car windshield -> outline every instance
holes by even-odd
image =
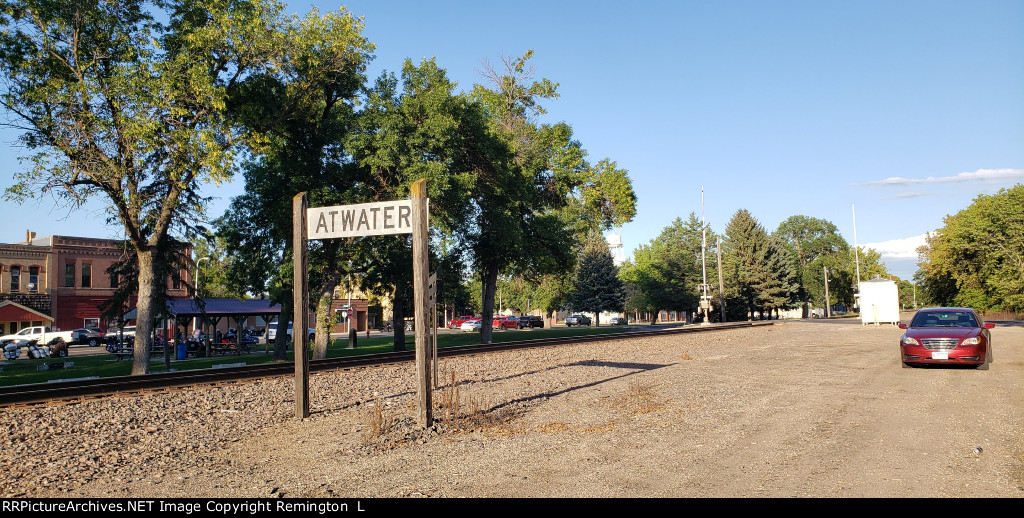
[[[941,312],[926,312],[918,313],[912,321],[911,327],[979,327],[977,320],[972,312],[962,311],[943,311]]]

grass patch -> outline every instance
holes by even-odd
[[[126,357],[118,361],[114,355],[103,352],[92,355],[79,355],[61,358],[28,359],[24,353],[20,358],[3,362],[0,366],[0,386],[8,386],[43,383],[65,379],[126,376],[131,374],[132,358]],[[541,329],[494,331],[492,335],[492,343],[558,337],[615,333],[624,332],[624,327],[610,327]],[[252,352],[239,355],[220,355],[207,358],[191,358],[184,360],[171,360],[171,368],[179,371],[205,369],[217,364],[244,362],[249,365],[253,365],[273,362],[273,345],[269,346],[270,354],[266,354],[266,346],[260,343]],[[358,337],[356,348],[349,349],[347,338],[335,339],[328,348],[327,357],[334,358],[392,352],[394,347],[392,334],[379,334],[372,337]],[[438,348],[478,345],[480,341],[480,334],[455,332],[438,334]],[[39,371],[40,365],[58,362],[74,362],[73,368]],[[150,372],[162,372],[166,369],[163,356],[154,356],[150,362]],[[415,338],[413,333],[406,332],[405,350],[415,350]],[[289,351],[288,362],[294,357]],[[86,346],[72,346],[76,349]]]

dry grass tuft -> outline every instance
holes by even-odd
[[[692,360],[693,358],[688,354],[684,353],[681,357],[681,359],[686,360]]]
[[[390,425],[390,419],[385,416],[382,405],[379,400],[375,400],[373,405],[365,411],[365,430],[363,440],[364,445],[368,444],[383,435]]]
[[[657,395],[653,387],[649,384],[641,380],[630,380],[626,394],[618,400],[619,405],[634,415],[647,414],[655,411],[659,409],[663,406],[663,402]]]
[[[503,411],[490,411],[491,406],[484,399],[463,395],[456,371],[452,369],[448,378],[447,383],[440,391],[440,397],[435,400],[435,415],[437,420],[441,422],[450,430],[476,429],[484,429],[498,427],[506,423],[509,418],[509,412]]]

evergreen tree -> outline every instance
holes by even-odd
[[[757,312],[763,319],[767,310],[785,308],[791,292],[795,291],[792,282],[795,272],[787,262],[779,239],[770,237],[757,220],[746,209],[740,209],[728,222],[723,243],[723,272],[727,297],[736,299],[727,304],[730,314],[737,316],[735,308],[743,309],[751,320]]]
[[[599,232],[591,232],[583,248],[577,265],[570,302],[571,307],[575,310],[593,312],[595,316],[595,325],[599,325],[599,316],[602,311],[622,311],[624,306],[624,290],[623,283],[618,277],[618,270],[614,263],[608,244]]]

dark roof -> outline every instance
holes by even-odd
[[[175,298],[168,301],[166,312],[162,313],[174,317],[191,317],[204,315],[208,316],[225,316],[276,315],[281,312],[281,305],[273,303],[266,299],[237,299],[215,298],[203,299],[202,308],[195,300],[188,298]],[[136,310],[134,308],[124,315],[126,320],[136,319]]]

